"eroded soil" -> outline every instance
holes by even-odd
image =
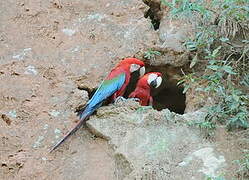
[[[9,0],[0,2],[0,179],[87,179],[91,180],[104,179],[117,179],[114,172],[116,167],[112,149],[104,139],[97,138],[85,128],[81,129],[55,152],[50,155],[47,151],[69,130],[73,127],[78,119],[74,111],[88,101],[88,93],[84,89],[91,90],[97,86],[113,66],[122,58],[141,54],[141,52],[155,45],[158,41],[158,36],[149,19],[144,18],[144,13],[149,9],[141,0],[125,0],[121,1],[109,0],[77,0],[73,1],[65,0],[52,0],[48,1],[36,0]],[[236,139],[228,140],[225,135],[218,138],[217,146],[224,152],[230,147],[230,142],[234,143],[231,147],[237,147]],[[239,158],[239,152],[235,151],[230,161]],[[233,165],[229,170],[234,170]]]

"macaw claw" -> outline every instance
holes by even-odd
[[[127,100],[127,99],[121,96],[120,96],[116,98],[114,102],[115,105],[123,102]]]
[[[137,102],[141,101],[140,100],[139,98],[129,98],[129,100]]]

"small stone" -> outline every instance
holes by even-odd
[[[11,110],[13,111],[10,111],[6,114],[8,115],[12,117],[12,118],[16,118],[17,116],[17,114],[15,110]]]
[[[36,148],[40,146],[42,141],[44,140],[44,136],[39,136],[37,141],[33,144],[33,148]]]
[[[31,48],[25,48],[25,50],[24,48],[20,54],[13,55],[12,58],[14,59],[23,60],[27,52],[31,51],[33,49]]]
[[[64,28],[66,29],[62,29],[62,32],[67,35],[69,36],[73,36],[76,32],[76,30],[70,29]]]
[[[23,51],[25,52],[30,51],[33,49],[31,48],[25,48]]]
[[[57,127],[54,131],[55,134],[60,134],[61,132]]]
[[[49,112],[50,115],[54,117],[56,117],[61,113],[59,111],[53,110]]]
[[[101,20],[103,19],[107,16],[106,15],[102,15],[98,13],[94,14],[92,14],[87,16],[87,19],[90,20],[97,20],[99,22],[103,21]]]
[[[31,65],[29,65],[26,69],[24,73],[25,74],[33,75],[37,75],[38,73],[35,67]]]
[[[45,124],[43,128],[44,130],[48,129],[49,125],[47,124]]]

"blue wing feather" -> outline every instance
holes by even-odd
[[[104,100],[109,97],[117,91],[122,87],[125,81],[125,73],[123,73],[118,76],[109,80],[104,80],[99,87],[93,96],[89,101],[86,106],[78,115],[80,116],[80,120],[73,129],[66,134],[51,150],[50,152],[52,152],[54,150],[61,144],[70,136],[79,129],[91,114],[102,104],[103,100]]]
[[[104,80],[99,87],[93,96],[89,101],[86,106],[86,108],[95,109],[99,104],[103,102],[103,100],[104,100],[112,95],[122,87],[125,81],[125,73],[123,73],[118,76],[112,79],[108,80]]]

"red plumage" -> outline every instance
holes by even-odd
[[[114,78],[121,74],[121,73],[125,73],[125,81],[121,88],[115,93],[110,97],[111,101],[114,101],[117,97],[122,96],[125,92],[126,88],[130,81],[131,74],[130,69],[130,65],[133,64],[137,64],[141,66],[142,67],[146,66],[145,65],[141,60],[134,58],[126,58],[120,62],[109,74],[106,79],[107,80],[109,80]]]
[[[149,83],[148,85],[148,79],[150,74],[158,74],[156,75],[161,76],[161,73],[157,72],[146,73],[143,77],[142,76],[139,80],[134,91],[129,95],[129,98],[138,98],[139,100],[140,105],[145,106],[154,104],[153,103],[153,99],[151,95],[151,87]]]
[[[131,73],[137,70],[141,70],[140,71],[141,75],[143,75],[145,70],[144,66],[144,62],[141,61],[135,58],[126,58],[119,63],[109,74],[96,91],[93,96],[88,102],[86,105],[78,114],[80,118],[80,121],[75,125],[73,129],[68,132],[51,150],[50,152],[51,152],[57,148],[61,144],[70,136],[78,130],[85,122],[94,111],[101,106],[104,100],[108,98],[111,98],[111,100],[115,100],[118,96],[122,96],[123,95],[128,84],[130,80]],[[144,71],[141,71],[142,67]]]

